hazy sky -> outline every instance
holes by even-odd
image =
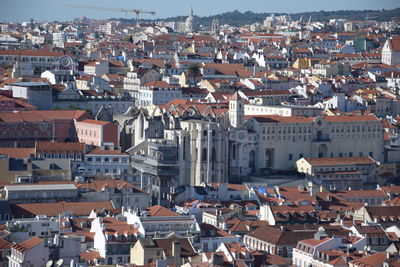
[[[0,21],[28,21],[31,17],[39,21],[68,20],[81,16],[85,16],[91,18],[104,19],[112,17],[125,17],[125,14],[105,11],[95,11],[80,9],[67,8],[62,6],[64,4],[72,4],[108,7],[135,8],[146,10],[156,11],[156,16],[151,16],[153,18],[163,18],[171,16],[183,15],[187,15],[191,6],[193,7],[195,15],[204,16],[216,14],[237,9],[242,12],[249,10],[256,12],[284,12],[293,13],[307,11],[330,10],[357,9],[390,9],[400,7],[400,0],[288,0],[284,1],[274,0],[180,0],[149,0],[145,1],[125,0],[0,0]],[[150,18],[149,15],[144,15],[143,18]]]

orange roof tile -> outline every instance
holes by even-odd
[[[17,218],[30,217],[34,217],[37,215],[44,215],[56,217],[63,213],[68,211],[72,213],[77,216],[88,216],[92,210],[109,209],[113,209],[114,207],[110,201],[86,202],[70,202],[60,201],[62,202],[42,203],[28,203],[12,204],[11,208],[12,208],[14,216]]]
[[[12,248],[20,252],[23,252],[29,250],[43,242],[44,241],[40,238],[38,237],[34,237],[32,238],[27,240],[19,244],[16,244],[12,246]]]
[[[110,122],[104,121],[94,120],[86,119],[84,120],[79,122],[79,123],[83,123],[95,125],[99,125],[104,126],[112,123]]]
[[[18,148],[4,147],[0,147],[0,154],[5,155],[7,155],[12,158],[21,159],[26,159],[30,158],[30,155],[34,155],[35,153],[35,148]]]
[[[344,157],[324,158],[306,158],[305,160],[310,164],[314,166],[341,165],[346,165],[367,164],[371,164],[375,163],[375,160],[368,156],[363,156],[365,157]]]
[[[179,216],[181,215],[168,209],[159,205],[155,205],[157,206],[153,206],[146,208],[146,210],[150,216]]]
[[[63,143],[43,142],[37,142],[36,145],[36,151],[37,153],[44,152],[56,152],[54,151],[61,152],[66,152],[83,153],[85,148],[85,144],[83,143]]]

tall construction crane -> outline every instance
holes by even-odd
[[[123,12],[127,15],[129,13],[135,13],[136,15],[136,25],[139,26],[140,13],[141,14],[148,14],[153,15],[157,14],[153,11],[145,11],[140,9],[120,8],[103,7],[91,6],[84,6],[69,4],[65,4],[64,7],[75,8],[84,9],[95,10],[106,11]]]

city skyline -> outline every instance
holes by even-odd
[[[116,12],[102,11],[93,11],[82,9],[76,9],[64,7],[65,4],[74,4],[103,7],[132,8],[155,11],[156,16],[144,15],[140,16],[145,19],[154,19],[188,15],[191,6],[194,10],[195,15],[202,16],[208,16],[238,10],[242,12],[251,11],[258,13],[295,13],[324,10],[330,11],[341,10],[370,10],[391,9],[399,7],[398,1],[394,0],[383,0],[378,2],[370,0],[366,1],[357,0],[349,2],[344,0],[341,0],[330,3],[313,0],[306,0],[301,2],[301,7],[298,7],[298,1],[292,0],[286,1],[285,6],[279,3],[263,2],[256,0],[250,0],[245,2],[224,0],[217,3],[210,0],[203,1],[200,3],[192,0],[188,1],[178,0],[174,2],[174,8],[168,8],[170,3],[157,0],[150,3],[130,4],[128,0],[120,0],[116,2],[112,2],[108,0],[102,0],[98,1],[86,0],[56,1],[44,0],[28,2],[23,0],[2,0],[0,6],[2,21],[24,22],[33,18],[38,21],[66,21],[83,16],[94,19],[125,18],[125,14]],[[128,14],[128,18],[133,18],[134,16]],[[210,13],[210,8],[213,4],[213,7]],[[47,10],[52,12],[42,12]]]

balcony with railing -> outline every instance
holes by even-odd
[[[313,137],[313,142],[330,142],[331,140],[330,136],[328,135],[330,134],[326,134],[318,133],[314,136]]]

